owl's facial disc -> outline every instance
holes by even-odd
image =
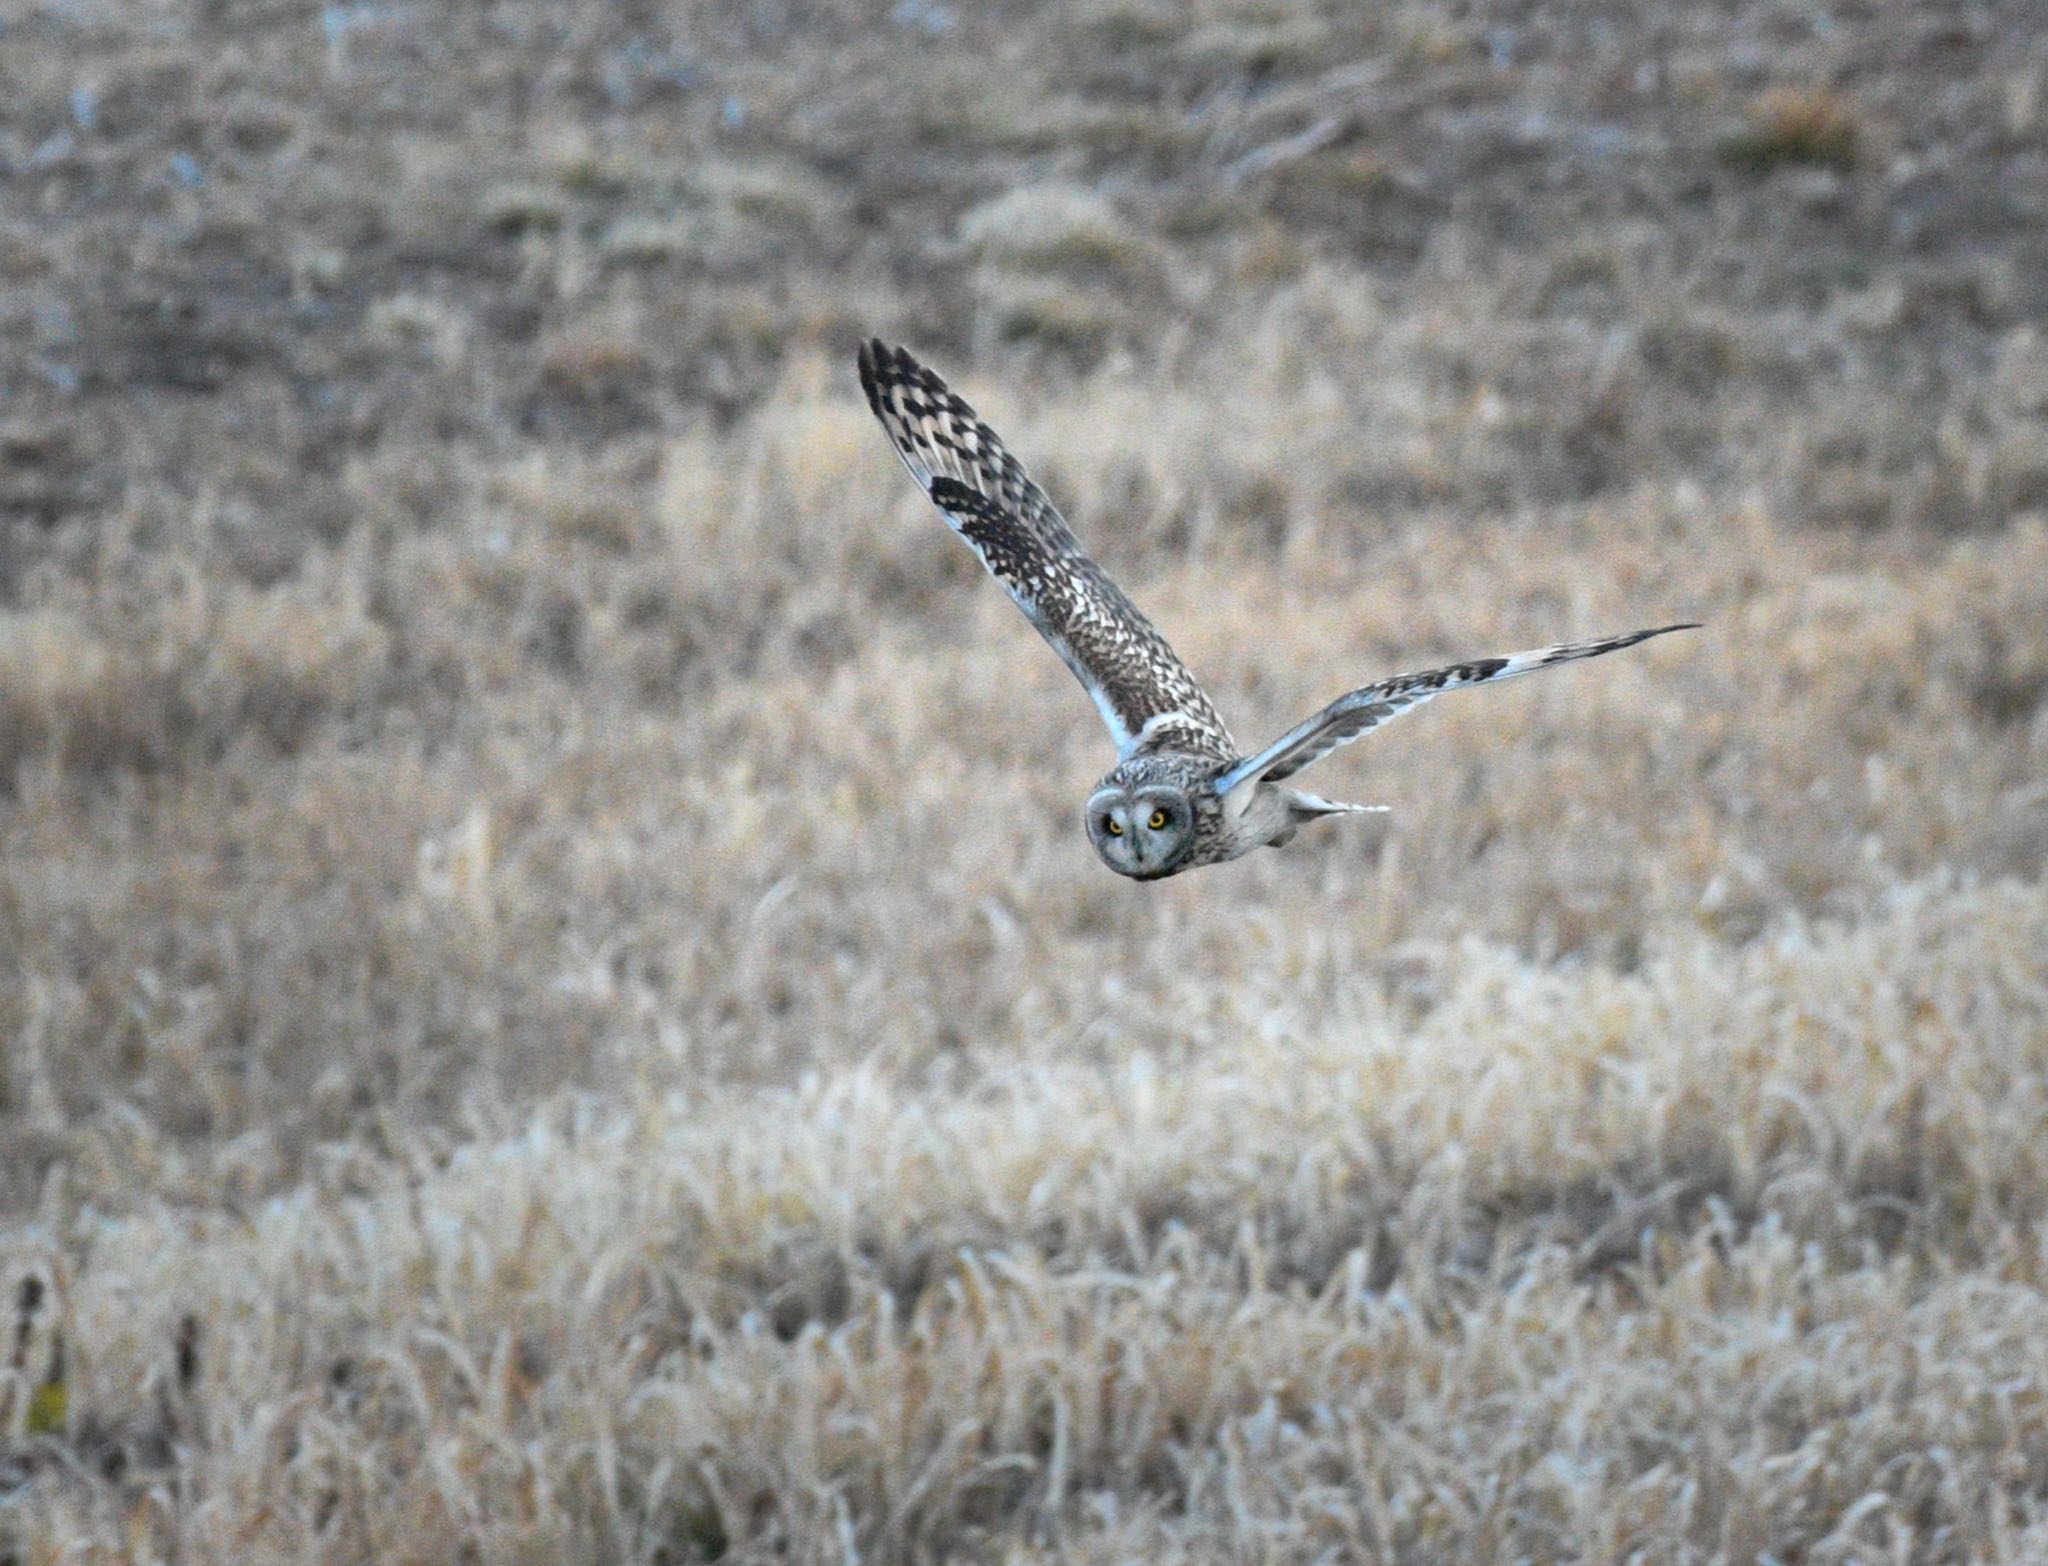
[[[1120,874],[1140,879],[1153,879],[1172,873],[1186,858],[1191,848],[1192,813],[1181,790],[1167,786],[1142,787],[1134,791],[1115,784],[1098,789],[1088,802],[1086,819],[1090,838],[1103,862]]]

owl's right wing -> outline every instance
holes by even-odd
[[[1388,678],[1341,696],[1251,757],[1238,763],[1216,780],[1215,787],[1222,795],[1254,782],[1277,782],[1296,774],[1336,748],[1358,738],[1392,718],[1447,691],[1521,676],[1571,661],[1606,654],[1673,631],[1697,628],[1693,623],[1671,625],[1595,640],[1562,644]]]
[[[1059,512],[990,428],[940,377],[901,348],[870,339],[858,352],[860,380],[869,404],[905,465],[954,531],[965,540],[1089,693],[1123,757],[1164,744],[1227,760],[1238,752],[1212,702],[1161,634],[1081,547]]]

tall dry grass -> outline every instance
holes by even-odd
[[[162,1205],[92,1224],[89,1251],[67,1264],[59,1224],[22,1231],[23,1253],[55,1269],[82,1455],[171,1443],[178,1487],[111,1493],[59,1468],[28,1490],[25,1519],[48,1537],[123,1534],[139,1549],[240,1557],[576,1559],[947,1554],[1172,1559],[1748,1557],[1796,1546],[1819,1558],[2028,1559],[2042,1544],[2042,1271],[2048,905],[2035,887],[1904,886],[1857,928],[1786,928],[1742,950],[1690,931],[1627,975],[1544,966],[1467,941],[1422,1017],[1362,984],[1336,1001],[1281,974],[1191,984],[1173,1046],[1012,1063],[921,1085],[870,1057],[789,1088],[629,1090],[626,1106],[566,1105],[444,1156],[341,1156],[294,1192],[234,1216]],[[199,1370],[181,1382],[172,1359],[186,1316],[201,1322]]]

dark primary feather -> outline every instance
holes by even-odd
[[[1080,546],[1058,511],[997,436],[940,377],[905,351],[871,339],[859,351],[860,379],[869,404],[902,460],[956,532],[966,540],[1088,691],[1122,753],[1168,745],[1227,760],[1238,752],[1213,704],[1161,634]]]
[[[1698,627],[1686,622],[1590,641],[1562,644],[1392,677],[1345,694],[1296,726],[1256,755],[1234,766],[1216,781],[1218,790],[1226,793],[1249,782],[1280,782],[1393,717],[1448,691],[1515,677],[1571,661],[1609,653],[1673,631]]]

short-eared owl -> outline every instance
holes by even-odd
[[[1282,783],[1337,747],[1445,691],[1490,682],[1609,652],[1691,625],[1676,625],[1471,661],[1386,679],[1343,695],[1249,757],[1239,750],[1212,702],[1164,638],[1079,544],[1058,511],[994,433],[938,375],[903,350],[872,339],[859,350],[859,374],[868,402],[906,466],[954,531],[964,538],[1087,690],[1115,741],[1119,760],[1086,801],[1085,826],[1100,857],[1118,874],[1149,881],[1288,842],[1302,823],[1328,815],[1382,809],[1327,801]]]

